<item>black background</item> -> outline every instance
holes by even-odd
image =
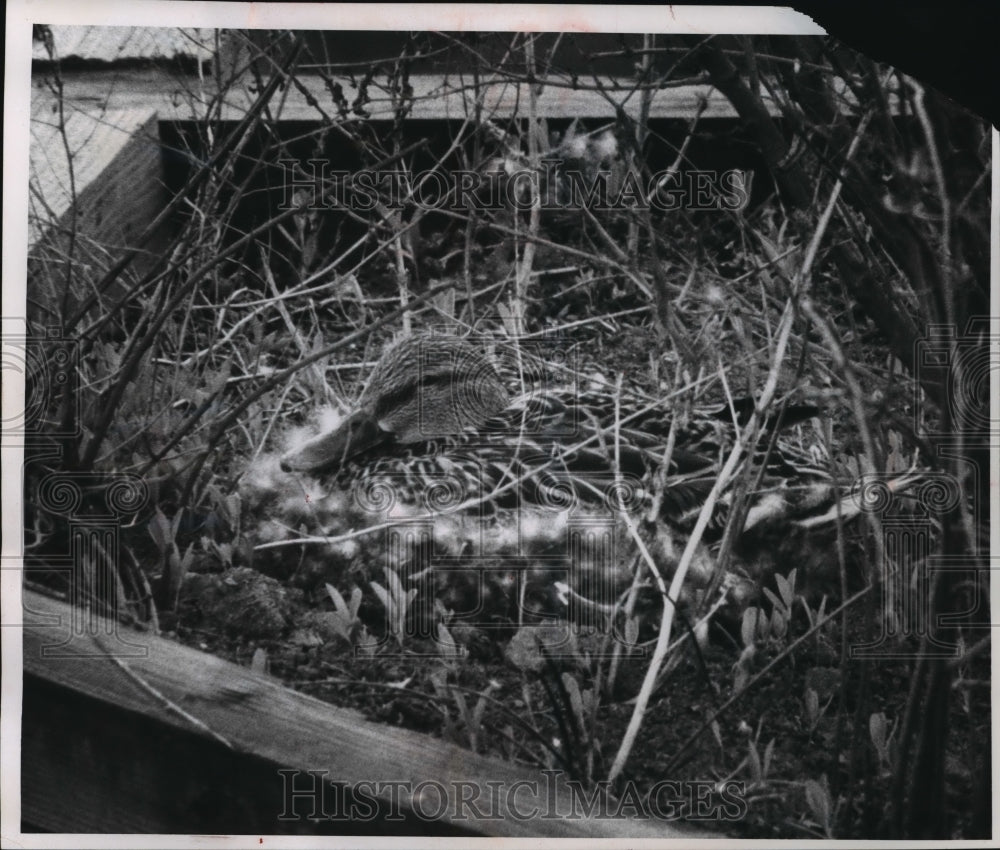
[[[890,64],[945,93],[964,106],[989,120],[995,127],[1000,126],[1000,4],[992,0],[948,0],[944,2],[885,0],[862,2],[854,0],[791,0],[789,5],[812,18],[832,36],[875,59]]]

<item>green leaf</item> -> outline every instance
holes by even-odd
[[[783,611],[779,609],[775,609],[772,613],[770,623],[770,634],[780,639],[784,637],[787,631],[787,622],[785,617]]]
[[[181,508],[174,517],[170,527],[171,533],[171,542],[176,542],[178,532],[185,510],[184,508]]]
[[[771,604],[774,610],[779,610],[785,607],[783,602],[768,588],[763,588],[763,591],[768,600]]]
[[[353,619],[352,613],[340,592],[330,583],[326,583],[325,587],[331,599],[338,614],[344,617],[349,617]]]
[[[795,572],[794,568],[787,579],[783,576],[779,574],[775,574],[775,581],[781,595],[786,610],[790,610],[794,602],[794,592]]]
[[[250,666],[253,671],[263,674],[267,672],[267,653],[266,649],[258,647],[254,652]]]
[[[147,528],[160,554],[164,555],[168,550],[172,541],[170,534],[171,524],[158,506],[153,515],[147,524]]]
[[[764,778],[763,769],[758,751],[753,741],[748,742],[748,763],[753,781],[758,784],[762,783]]]
[[[376,581],[372,580],[369,584],[378,597],[383,606],[387,612],[391,611],[392,605],[392,600],[387,590]]]
[[[635,616],[631,616],[626,619],[624,626],[624,635],[625,641],[628,646],[633,647],[637,644],[639,635],[639,618]]]
[[[755,645],[758,629],[758,622],[761,617],[761,612],[759,608],[751,607],[744,612],[741,624],[741,638],[745,647],[749,647]]]
[[[766,746],[763,761],[763,775],[765,779],[769,774],[770,766],[772,761],[775,743],[775,739],[772,738]]]
[[[721,732],[721,728],[717,720],[713,719],[710,724],[711,730],[719,746],[721,752],[725,750]]]
[[[816,821],[828,832],[830,825],[831,803],[825,774],[822,778],[823,784],[811,779],[805,781],[805,794],[807,803]]]
[[[811,688],[805,691],[804,699],[807,717],[810,726],[814,726],[819,717],[819,697],[817,692]]]
[[[578,726],[581,730],[585,729],[585,716],[582,696],[577,681],[570,673],[564,672],[562,675],[563,684],[567,692]]]
[[[869,727],[870,737],[880,757],[884,759],[888,757],[887,742],[887,720],[884,713],[880,712],[870,714],[869,723]]]
[[[439,650],[444,658],[451,660],[455,660],[461,657],[460,648],[449,631],[443,623],[437,623],[437,642]]]
[[[356,584],[352,591],[349,611],[352,619],[356,619],[359,611],[363,596],[361,589]]]

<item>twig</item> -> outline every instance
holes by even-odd
[[[188,712],[156,688],[107,648],[96,635],[94,639],[104,653],[106,657],[114,663],[136,684],[164,706],[168,710],[173,712],[196,728],[212,737],[230,750],[236,750],[229,740],[196,717]]]

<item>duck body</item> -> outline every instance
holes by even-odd
[[[612,388],[521,384],[521,393],[512,393],[489,358],[476,345],[451,337],[418,335],[391,346],[376,365],[354,411],[337,426],[282,456],[282,470],[320,481],[325,489],[347,494],[352,507],[379,521],[429,528],[422,547],[439,565],[448,562],[449,587],[442,592],[439,570],[435,594],[449,597],[448,607],[484,614],[486,597],[524,600],[525,564],[534,588],[555,586],[607,608],[626,590],[637,570],[636,552],[622,521],[623,513],[634,518],[667,572],[677,549],[675,538],[690,531],[731,447],[741,419],[749,419],[752,402],[692,412],[674,426],[672,448],[667,455],[672,418],[664,403]],[[824,472],[808,465],[809,458],[785,448],[748,457],[759,477],[743,532],[752,536],[829,502],[832,490]],[[705,535],[709,543],[719,538],[726,523],[729,493],[725,493]],[[801,406],[788,411],[787,421],[799,421],[816,413],[815,407]],[[410,573],[432,574],[425,563]],[[476,585],[473,591],[455,591],[471,581]],[[387,539],[386,550],[399,547]]]
[[[386,501],[439,512],[449,507],[475,511],[518,510],[536,507],[565,509],[585,505],[639,512],[652,506],[660,473],[658,519],[680,527],[689,526],[715,481],[741,420],[748,420],[753,402],[696,411],[675,432],[673,451],[665,455],[672,420],[662,405],[608,389],[568,385],[533,388],[512,396],[488,359],[471,344],[451,337],[410,337],[390,348],[376,366],[356,410],[335,427],[282,456],[282,470],[317,477],[343,492],[352,492],[360,506]],[[755,499],[793,492],[799,486],[828,488],[828,476],[801,452],[785,447],[753,458],[765,468]],[[787,412],[783,424],[792,425],[818,412],[812,405],[798,405]],[[449,499],[443,499],[442,487],[449,488]]]

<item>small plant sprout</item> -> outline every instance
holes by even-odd
[[[787,578],[779,574],[774,577],[779,593],[777,597],[768,587],[762,590],[773,606],[773,612],[779,612],[786,622],[790,619],[795,597],[796,568],[789,573]]]
[[[436,626],[436,643],[440,656],[447,666],[454,671],[457,670],[457,663],[467,656],[467,651],[464,647],[458,644],[453,636],[443,622],[439,622]]]
[[[324,586],[334,605],[334,610],[331,623],[338,634],[353,645],[359,636],[363,636],[366,631],[358,616],[358,612],[362,601],[362,590],[356,586],[352,589],[350,603],[346,601],[340,592],[332,585],[328,583]]]
[[[804,786],[806,802],[812,819],[812,825],[818,828],[823,837],[830,839],[834,838],[833,827],[835,816],[834,807],[830,792],[828,780],[825,773],[819,781],[811,779],[805,781]]]
[[[804,706],[804,727],[810,736],[815,732],[819,722],[825,714],[833,700],[834,696],[832,694],[823,705],[820,704],[820,698],[818,692],[812,688],[807,688],[804,694],[803,700]]]
[[[370,585],[382,603],[386,613],[388,632],[402,645],[404,629],[407,613],[410,605],[417,594],[417,589],[404,590],[401,582],[394,570],[386,566],[384,570],[388,589],[377,582],[371,580]]]
[[[886,775],[890,774],[895,763],[894,752],[894,738],[897,726],[893,726],[891,730],[885,714],[881,712],[870,714],[869,721],[869,728],[870,738],[878,756],[880,768]]]
[[[177,598],[185,576],[194,560],[193,543],[189,545],[182,556],[177,543],[177,536],[184,513],[183,508],[170,521],[158,506],[147,526],[161,559],[161,603],[170,608],[176,607]]]

